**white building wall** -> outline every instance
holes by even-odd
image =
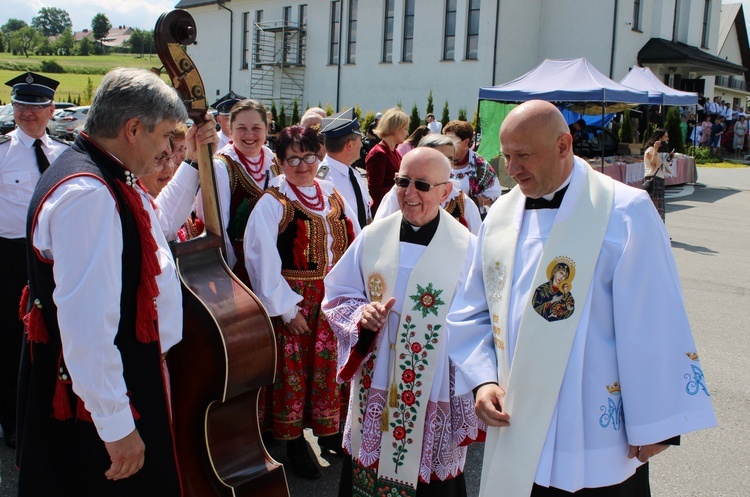
[[[641,31],[632,30],[633,0],[619,0],[616,21],[613,0],[481,0],[478,60],[465,60],[468,0],[457,0],[455,60],[442,60],[445,0],[416,0],[413,62],[402,61],[404,0],[395,0],[392,62],[382,62],[385,0],[358,0],[356,63],[346,64],[348,0],[341,1],[343,9],[340,66],[328,64],[331,29],[331,0],[313,0],[287,4],[272,0],[234,0],[226,4],[234,13],[232,76],[232,89],[237,93],[252,97],[251,81],[252,61],[249,54],[250,69],[241,70],[242,14],[247,11],[252,22],[256,11],[263,10],[265,22],[283,19],[283,6],[292,6],[292,21],[297,22],[300,3],[308,6],[304,95],[299,103],[301,111],[308,106],[333,104],[341,109],[358,104],[364,112],[382,110],[400,103],[408,114],[415,103],[423,117],[430,89],[433,94],[435,113],[440,117],[444,103],[448,101],[451,118],[456,118],[459,108],[466,108],[468,119],[473,118],[479,87],[507,82],[520,76],[547,58],[587,57],[605,76],[610,74],[613,21],[616,32],[612,79],[620,80],[636,62],[638,53],[651,37],[672,40],[675,0],[642,0]],[[189,9],[198,26],[198,45],[187,49],[199,67],[210,97],[229,92],[229,12],[214,5]],[[680,0],[678,28],[675,40],[700,47],[704,0]],[[711,0],[709,52],[716,55],[721,6],[720,0]],[[739,55],[732,51],[728,59],[740,64]],[[711,76],[707,82],[707,94],[713,90]],[[662,80],[665,68],[654,68]],[[499,30],[494,29],[499,18]]]

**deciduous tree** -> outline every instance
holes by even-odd
[[[43,35],[32,27],[26,26],[17,31],[14,32],[11,38],[11,45],[13,50],[24,53],[27,58],[29,57],[29,52],[33,52],[36,47],[42,44],[45,39]]]
[[[107,35],[112,26],[109,20],[106,15],[102,13],[97,13],[93,18],[91,22],[91,26],[93,34],[94,39],[100,43],[100,45],[102,44],[101,40],[103,40]]]
[[[3,25],[0,29],[4,34],[8,36],[24,27],[29,26],[25,21],[11,18]]]
[[[53,7],[42,7],[38,12],[37,16],[32,19],[31,25],[46,36],[56,36],[68,29],[72,29],[72,22],[67,11],[61,8]]]

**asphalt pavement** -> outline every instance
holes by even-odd
[[[673,240],[672,246],[682,282],[685,301],[720,427],[682,436],[682,446],[671,448],[653,459],[650,467],[653,497],[750,497],[750,431],[744,417],[750,410],[750,340],[744,335],[750,292],[750,168],[734,169],[699,168],[698,184],[669,188],[667,194],[667,228]],[[316,481],[303,480],[286,470],[291,497],[335,497],[337,492],[342,460],[335,456],[321,456],[314,437],[307,431],[306,436],[323,469],[323,477]],[[0,442],[0,497],[16,497],[16,474],[12,451]],[[483,444],[470,446],[466,467],[468,496],[477,497]],[[281,444],[268,450],[281,463],[286,463],[285,449]]]

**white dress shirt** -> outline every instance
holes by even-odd
[[[132,432],[135,426],[123,374],[121,355],[115,344],[120,318],[120,299],[122,287],[122,228],[115,200],[106,184],[91,176],[79,176],[67,180],[56,187],[40,207],[33,235],[33,245],[44,258],[54,261],[53,272],[56,286],[53,296],[56,306],[65,362],[73,382],[73,389],[91,413],[101,439],[106,442],[118,441]],[[138,187],[143,205],[150,217],[151,231],[158,246],[157,256],[162,273],[155,277],[160,292],[157,298],[159,338],[162,352],[166,352],[182,339],[182,305],[180,284],[173,259],[162,226],[180,227],[189,213],[198,183],[198,172],[190,167],[181,167],[155,200],[156,212],[147,193]]]
[[[35,140],[18,128],[8,134],[10,141],[0,145],[0,237],[11,239],[26,238],[26,221],[29,205],[36,185],[41,175],[38,167],[35,150],[33,146]],[[43,151],[51,164],[68,146],[52,139],[45,134],[41,139]]]
[[[355,192],[349,177],[349,171],[350,167],[327,154],[319,166],[319,171],[323,166],[328,166],[329,171],[324,179],[331,182],[353,210],[357,213],[357,204]],[[366,219],[372,218],[370,207],[371,201],[367,187],[360,173],[355,170],[355,177],[360,187],[365,208]],[[358,218],[356,217],[352,221],[358,224]]]

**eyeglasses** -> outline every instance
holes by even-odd
[[[395,176],[395,182],[396,186],[400,188],[408,188],[409,184],[413,182],[416,189],[423,192],[428,192],[434,187],[442,185],[448,183],[448,182],[433,184],[423,180],[413,180],[407,177]]]
[[[174,156],[172,155],[168,156],[166,155],[162,155],[159,159],[157,165],[157,167],[168,167],[173,168],[177,167],[178,163],[177,165],[173,160]]]
[[[302,161],[306,164],[312,164],[316,162],[319,158],[314,154],[309,154],[302,157],[289,157],[284,159],[287,164],[292,167],[297,167]]]
[[[31,111],[35,113],[41,112],[41,110],[46,108],[50,106],[50,104],[41,105],[25,104],[17,102],[13,102],[12,104],[14,108],[20,112]]]

